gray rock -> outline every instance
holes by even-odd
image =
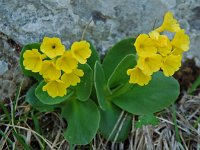
[[[107,1],[91,0],[61,0],[57,1],[49,0],[42,0],[38,1],[28,0],[22,0],[18,1],[12,0],[1,0],[0,4],[0,31],[1,31],[18,42],[22,44],[41,41],[44,36],[59,36],[69,49],[71,41],[79,40],[86,25],[92,20],[92,22],[89,26],[85,38],[92,40],[102,53],[115,42],[128,36],[136,36],[141,33],[146,33],[152,30],[155,20],[157,20],[156,25],[160,25],[164,13],[168,10],[174,11],[175,15],[181,22],[182,27],[186,28],[189,34],[195,33],[195,36],[191,36],[192,43],[199,34],[200,29],[199,22],[200,0],[171,0],[167,1],[163,0],[142,0],[138,1],[134,0],[111,0]],[[192,48],[192,51],[199,51],[195,44]],[[196,57],[200,58],[200,54]],[[193,52],[191,54],[194,58]]]
[[[4,41],[0,39],[0,100],[2,97],[2,99],[13,96],[19,88],[21,86],[22,89],[26,89],[30,82],[30,80],[29,79],[23,76],[21,69],[19,65],[19,54],[14,48],[9,45],[6,39],[6,37],[4,37]],[[22,82],[23,80],[23,84],[21,84]]]
[[[8,64],[4,61],[0,61],[0,75],[3,75],[8,69]]]
[[[91,40],[98,47],[99,51],[104,52],[110,46],[117,41],[128,36],[136,36],[141,33],[146,33],[152,30],[155,20],[157,20],[156,25],[160,25],[164,13],[168,10],[172,10],[179,19],[183,19],[183,25],[187,24],[188,32],[189,34],[192,29],[198,30],[198,15],[194,12],[198,12],[197,0],[189,0],[186,2],[179,0],[171,0],[167,1],[163,0],[142,0],[138,1],[134,0],[111,0],[107,1],[91,0],[61,0],[57,1],[49,0],[42,0],[38,1],[28,0],[22,0],[18,1],[12,0],[1,0],[0,4],[0,31],[1,31],[16,41],[22,44],[41,41],[44,36],[59,36],[69,49],[71,41],[79,40],[84,29],[87,24],[92,21],[88,28],[85,38]],[[193,19],[190,18],[192,14]]]

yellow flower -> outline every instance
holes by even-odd
[[[179,69],[181,65],[181,61],[182,57],[181,55],[175,55],[171,54],[171,55],[165,57],[163,61],[163,63],[161,67],[165,76],[171,76]]]
[[[40,48],[42,52],[48,56],[48,57],[52,59],[53,58],[54,58],[63,54],[65,50],[65,46],[63,45],[62,44],[60,39],[58,38],[52,37],[54,38],[44,37],[43,41]]]
[[[47,60],[43,61],[41,70],[40,70],[39,74],[43,76],[43,78],[47,79],[48,80],[55,80],[59,79],[61,75],[61,71],[57,68],[53,61],[54,60]]]
[[[152,73],[158,71],[160,68],[162,64],[162,56],[158,54],[153,54],[153,55],[145,57],[139,57],[137,64],[138,67],[142,70],[144,74],[148,75],[152,75]]]
[[[84,72],[80,69],[75,69],[71,72],[73,73],[66,74],[68,73],[64,73],[61,77],[61,80],[65,82],[64,83],[68,86],[73,85],[71,86],[76,86],[78,82],[79,84],[80,82],[80,76],[81,78],[84,74]]]
[[[135,84],[135,83],[141,86],[147,85],[151,79],[151,76],[144,74],[142,70],[138,67],[136,65],[136,67],[132,69],[128,69],[127,72],[127,73],[130,77],[129,83],[131,83]]]
[[[90,57],[92,52],[91,53],[90,44],[86,41],[82,41],[78,42],[74,42],[71,47],[72,55],[79,63],[84,64],[87,62],[87,58],[88,58]]]
[[[172,43],[172,45],[174,48],[173,54],[175,55],[179,55],[188,50],[189,50],[189,46],[190,42],[189,36],[186,34],[185,33],[184,29],[181,30],[175,34],[175,35],[171,43]]]
[[[156,29],[157,32],[163,32],[165,30],[172,32],[178,32],[180,30],[180,26],[176,19],[174,18],[172,13],[171,12],[167,12],[164,17],[164,20],[162,24],[159,28]]]
[[[71,51],[66,51],[61,57],[57,59],[56,64],[57,67],[62,70],[66,73],[71,73],[73,69],[76,69],[78,65],[78,61],[74,58],[72,56]]]
[[[172,48],[171,42],[170,42],[169,38],[165,35],[160,35],[157,31],[153,31],[149,33],[149,36],[155,41],[158,52],[159,53],[163,56],[165,56],[169,54],[171,52]]]
[[[33,72],[39,72],[41,70],[42,64],[42,60],[46,57],[40,53],[39,53],[37,49],[33,49],[31,50],[26,50],[23,55],[24,61],[23,59],[23,64],[26,70],[31,70]]]
[[[146,34],[140,34],[137,38],[134,44],[134,45],[136,48],[137,54],[140,56],[148,56],[156,53],[157,51],[157,49],[155,44],[153,40]]]
[[[45,91],[47,91],[48,95],[54,98],[58,96],[62,96],[61,97],[67,94],[67,89],[66,89],[67,87],[65,83],[63,81],[59,80],[55,80],[51,81],[47,82],[48,83],[44,86],[43,86],[42,90]]]

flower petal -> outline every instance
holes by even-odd
[[[157,49],[154,41],[146,34],[140,34],[137,38],[134,44],[134,45],[136,48],[137,54],[140,56],[148,56],[156,53],[157,51]]]
[[[76,86],[78,82],[79,84],[81,80],[80,81],[80,76],[81,78],[84,74],[84,72],[82,70],[78,69],[74,69],[72,73],[66,74],[68,73],[64,73],[61,78],[62,82],[63,80],[64,82],[66,85],[67,86],[71,86],[69,85]]]
[[[148,57],[139,57],[137,65],[143,72],[143,73],[147,75],[151,75],[155,72],[159,70],[162,65],[162,56],[158,54],[153,54],[155,55],[152,55]]]
[[[31,70],[33,72],[39,72],[41,69],[42,65],[42,61],[43,57],[41,53],[39,53],[37,49],[34,49],[30,50],[26,50],[23,55],[24,61],[23,60],[23,65],[24,65],[26,70]]]
[[[48,95],[54,98],[58,96],[62,96],[61,97],[67,94],[67,92],[66,88],[67,88],[63,81],[59,80],[55,80],[51,81],[47,82],[48,83],[44,86],[43,86],[42,90],[45,91],[47,91]]]
[[[172,43],[172,45],[176,50],[177,51],[173,53],[176,54],[180,54],[176,52],[180,51],[178,52],[182,51],[184,52],[190,49],[189,48],[190,41],[189,37],[186,33],[185,35],[185,31],[183,29],[181,30],[175,34],[175,35],[171,43]]]
[[[66,73],[71,73],[74,68],[75,70],[78,66],[78,61],[72,57],[72,55],[70,51],[66,51],[61,57],[57,59],[56,64],[57,67],[62,70]]]
[[[151,79],[151,76],[147,75],[144,74],[140,68],[136,66],[136,67],[132,69],[128,69],[127,72],[128,75],[130,75],[130,78],[129,83],[137,84],[141,86],[147,85]]]
[[[159,28],[155,29],[157,30],[155,31],[162,32],[165,30],[172,32],[177,32],[181,29],[179,24],[175,18],[174,18],[172,13],[171,12],[167,12],[164,17],[164,20],[162,24]]]
[[[61,55],[65,52],[65,46],[63,45],[62,44],[60,39],[55,37],[51,38],[47,37],[44,37],[43,41],[40,48],[42,52],[48,56],[50,59],[51,57],[51,59]]]
[[[90,44],[86,41],[82,41],[78,42],[74,42],[71,47],[72,55],[79,63],[84,64],[87,62],[87,58],[88,58],[90,57],[92,52],[90,48]]]
[[[177,56],[172,54],[170,55],[165,58],[164,57],[163,65],[161,67],[165,76],[171,76],[180,68],[181,64],[181,59],[182,59],[181,55],[177,55]]]
[[[55,80],[59,79],[61,75],[61,71],[57,68],[53,61],[54,60],[46,60],[42,63],[42,67],[39,73],[39,74],[43,76],[43,78],[47,79],[48,80]]]

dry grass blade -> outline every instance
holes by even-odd
[[[31,129],[20,126],[14,125],[15,126],[8,124],[0,124],[2,126],[10,127],[15,128],[21,129],[32,132],[32,133],[37,135],[39,137],[52,149],[53,149],[52,144],[49,140],[45,139],[44,137],[33,130]]]

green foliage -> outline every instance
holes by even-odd
[[[103,69],[100,63],[98,62],[96,62],[94,69],[95,73],[94,71],[94,83],[96,91],[96,93],[98,100],[99,105],[101,109],[105,110],[106,108],[106,97],[109,93],[107,85],[105,79],[105,77]]]
[[[158,72],[153,75],[152,79],[148,85],[144,86],[134,85],[123,94],[117,96],[113,95],[112,102],[121,108],[133,114],[138,115],[145,115],[150,113],[154,113],[160,111],[166,107],[170,105],[175,101],[179,94],[179,85],[177,81],[172,77],[165,77],[162,72]],[[118,92],[115,93],[119,93],[121,89],[120,88]]]
[[[139,117],[139,118],[137,122],[135,124],[136,128],[140,128],[145,125],[154,125],[152,126],[158,125],[159,121],[153,114],[146,114],[148,115],[140,116]]]
[[[135,41],[135,39],[133,38],[129,38],[125,39],[121,41],[116,44],[109,50],[108,51],[103,61],[102,66],[105,72],[106,80],[108,80],[112,73],[115,69],[116,67],[123,58],[130,54],[135,54],[135,52],[136,52],[134,47],[133,44]]]
[[[119,62],[119,63],[116,67],[108,80],[108,86],[110,89],[114,89],[114,87],[119,87],[119,86],[124,84],[128,82],[129,78],[127,75],[127,70],[134,67],[136,64],[136,58],[134,54],[130,54],[126,56]]]
[[[99,129],[99,130],[103,137],[107,139],[112,141],[119,142],[123,141],[127,138],[132,126],[132,118],[130,114],[126,115],[128,116],[121,115],[122,113],[123,111],[118,107],[109,102],[105,102],[107,103],[106,108],[105,110],[100,110],[101,118]],[[119,117],[121,116],[121,118]]]
[[[99,126],[100,116],[98,109],[95,103],[91,100],[90,100],[83,102],[79,101],[75,99],[71,99],[71,100],[67,102],[65,106],[62,107],[62,116],[67,120],[68,124],[67,130],[64,132],[64,136],[70,143],[71,144],[84,145],[89,143],[94,137],[95,136]]]
[[[87,64],[93,69],[94,69],[94,66],[96,61],[100,62],[100,57],[96,49],[92,43],[90,42],[89,41],[90,45],[90,48],[92,52],[91,57],[87,60]]]
[[[110,140],[114,140],[114,136],[108,136],[112,133],[112,129],[119,115],[123,110],[128,112],[134,115],[142,115],[139,120],[137,124],[138,127],[149,124],[155,125],[157,123],[157,119],[149,114],[152,114],[162,110],[170,105],[175,101],[179,94],[179,85],[177,81],[172,77],[165,77],[162,72],[158,72],[153,75],[153,78],[148,85],[144,86],[134,85],[128,83],[129,78],[126,73],[128,69],[133,68],[136,64],[135,50],[133,44],[135,40],[131,38],[123,40],[115,45],[111,48],[103,61],[102,68],[99,63],[96,63],[94,73],[95,86],[98,100],[101,109],[100,112],[101,113],[100,132],[104,137]],[[118,134],[119,138],[118,140],[119,142],[125,139],[129,132],[129,125],[128,120],[125,125],[123,130]]]
[[[89,65],[86,64],[82,65],[81,65],[78,67],[84,71],[84,75],[85,76],[81,77],[81,82],[76,86],[76,90],[77,98],[78,99],[82,101],[88,100],[91,94],[93,83],[93,72]]]
[[[53,111],[55,107],[55,105],[48,105],[41,102],[35,95],[35,90],[37,86],[37,84],[35,84],[27,91],[25,99],[31,106],[39,110],[39,111],[44,112]]]
[[[49,96],[47,92],[42,90],[42,87],[47,83],[44,81],[42,81],[37,87],[35,91],[35,94],[38,99],[43,103],[45,104],[52,105],[58,104],[65,101],[69,99],[73,93],[72,91],[68,90],[68,92],[65,96],[61,97],[57,97],[53,98],[54,97]]]
[[[191,86],[188,90],[188,93],[191,94],[200,86],[200,75]]]
[[[38,43],[31,43],[33,44],[28,44],[23,47],[20,54],[20,65],[24,74],[27,76],[32,77],[34,77],[36,80],[41,81],[43,80],[42,76],[38,73],[35,73],[31,71],[25,69],[24,65],[23,64],[24,59],[23,56],[24,52],[27,50],[37,49],[40,50],[40,45],[42,44]]]
[[[87,63],[78,67],[84,71],[84,75],[81,79],[81,81],[78,85],[67,89],[67,96],[51,98],[47,92],[42,90],[42,88],[46,83],[45,81],[41,81],[41,75],[25,70],[23,63],[23,53],[27,50],[35,48],[40,49],[40,44],[36,43],[24,46],[20,58],[20,64],[25,75],[33,77],[39,81],[29,89],[26,95],[26,101],[40,111],[53,111],[55,107],[61,108],[61,115],[67,122],[67,127],[63,135],[70,144],[83,145],[88,144],[94,138],[99,128],[99,133],[108,140],[116,142],[124,141],[128,136],[132,126],[132,115],[140,115],[139,119],[136,123],[136,127],[140,128],[141,126],[150,124],[154,125],[158,124],[158,119],[153,114],[160,111],[174,102],[179,94],[179,83],[172,77],[165,77],[162,72],[154,73],[149,84],[145,86],[139,86],[135,84],[129,84],[129,77],[127,74],[127,70],[136,66],[137,62],[136,51],[133,45],[135,38],[127,38],[114,45],[108,52],[104,59],[102,65],[100,62],[100,58],[97,51],[90,41],[90,47],[92,51],[91,57],[87,61]],[[199,83],[196,83],[194,87],[196,88]],[[36,126],[38,121],[34,119]]]

